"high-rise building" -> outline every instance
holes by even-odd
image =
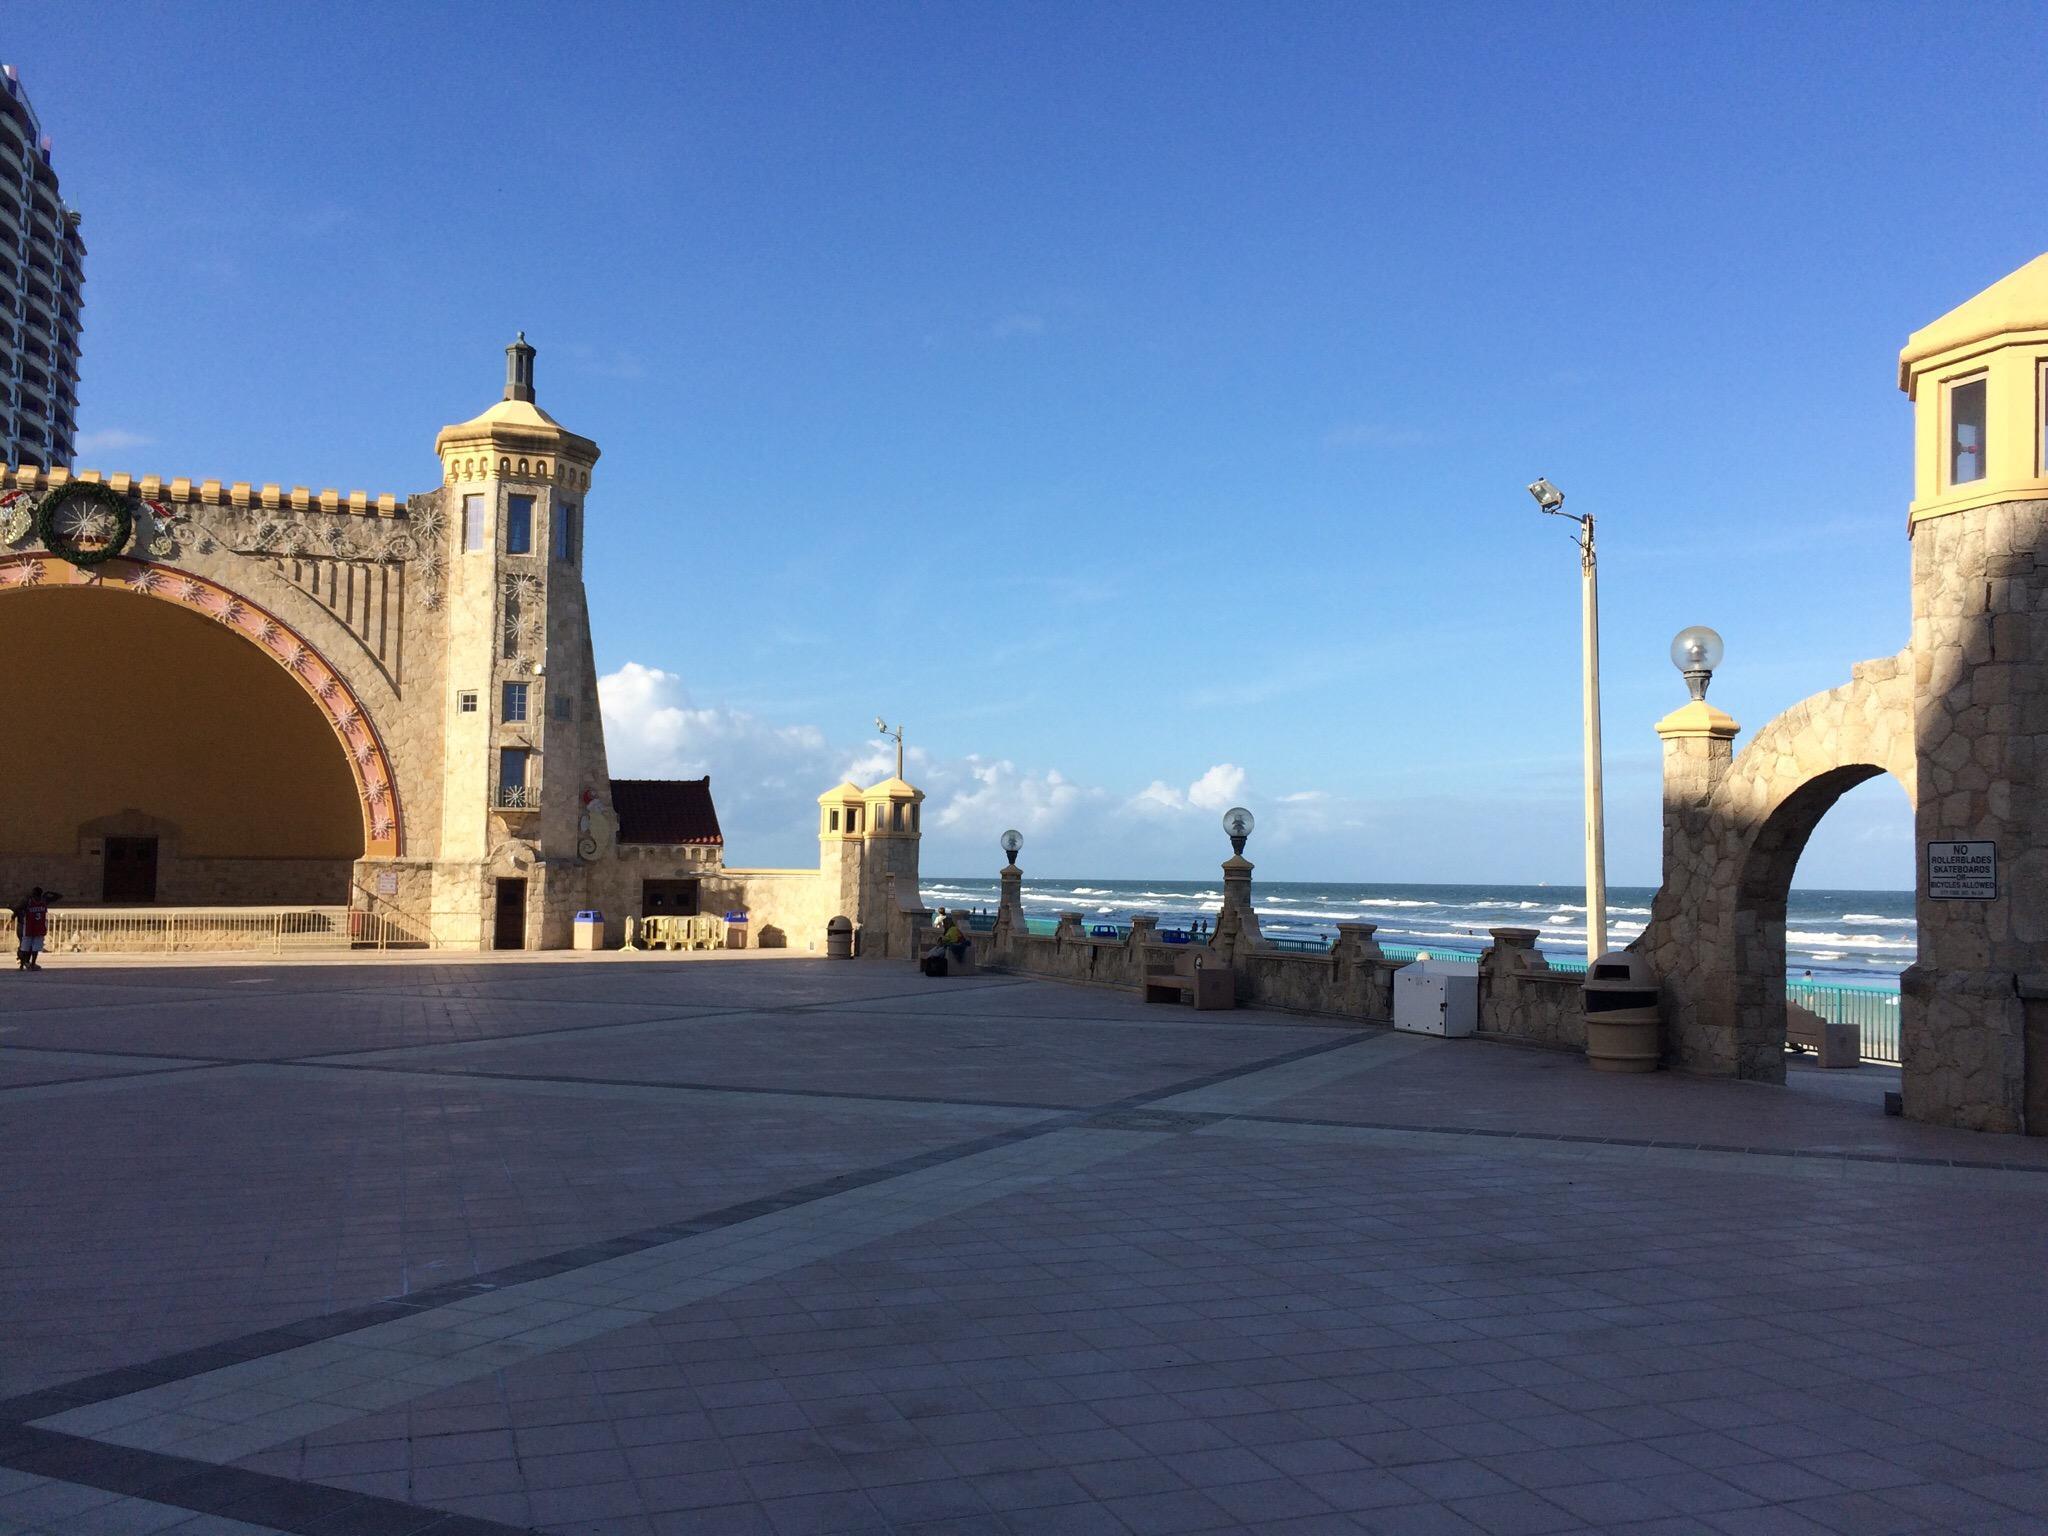
[[[62,204],[50,144],[12,65],[0,66],[0,445],[6,463],[46,467],[69,466],[74,458],[79,367],[84,244],[79,232],[79,214]]]

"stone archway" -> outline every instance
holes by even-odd
[[[315,704],[344,751],[356,791],[366,858],[397,858],[404,853],[405,829],[398,782],[387,750],[357,694],[340,671],[305,638],[266,609],[217,582],[183,569],[141,560],[118,557],[86,570],[54,556],[33,552],[0,558],[0,594],[71,586],[120,591],[172,604],[215,622],[274,662]]]
[[[1914,800],[1917,780],[1911,652],[1857,665],[1849,683],[1796,704],[1768,723],[1739,755],[1732,752],[1734,722],[1696,705],[1659,726],[1666,739],[1664,874],[1649,927],[1631,947],[1645,954],[1663,981],[1668,1027],[1667,1052],[1677,1064],[1690,1070],[1767,1081],[1784,1080],[1786,900],[1799,857],[1823,816],[1848,790],[1881,774],[1890,773]]]
[[[1786,920],[1790,888],[1801,853],[1821,820],[1845,792],[1887,771],[1876,764],[1848,763],[1804,780],[1768,814],[1742,860],[1736,884],[1734,909],[1736,1041],[1741,1077],[1782,1080],[1786,1030]]]

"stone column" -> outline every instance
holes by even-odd
[[[1374,939],[1376,923],[1339,922],[1338,935],[1330,950],[1333,983],[1341,1010],[1371,1020],[1391,1020],[1392,1013],[1390,961]]]
[[[1054,937],[1057,943],[1075,943],[1084,942],[1086,935],[1082,926],[1084,915],[1078,911],[1064,911],[1057,914],[1057,925]]]
[[[1724,966],[1708,964],[1704,956],[1726,957],[1736,954],[1733,930],[1739,860],[1720,857],[1723,831],[1747,838],[1754,829],[1720,827],[1713,802],[1733,763],[1737,721],[1700,699],[1662,718],[1655,728],[1663,743],[1663,872],[1649,927],[1637,945],[1660,978],[1665,1038],[1676,1066],[1705,1074],[1736,1076],[1739,1068],[1736,979]]]
[[[2040,1100],[2036,1122],[2048,1116],[2048,1037],[2027,1063],[2027,1010],[2019,979],[2048,969],[2048,802],[2039,789],[2048,764],[2048,501],[2017,500],[1930,517],[1913,523],[1913,654],[1917,788],[1915,812],[1919,956],[1901,980],[1902,1087],[1908,1116],[1972,1129],[2048,1133],[2048,1124],[2028,1123],[2027,1103]],[[1996,847],[1997,894],[1989,899],[1936,899],[1929,893],[1929,847],[1954,842],[1990,842]]]
[[[1028,931],[1021,903],[1022,871],[1012,864],[999,871],[1000,893],[995,925],[998,946],[1007,945],[1013,938],[1020,938]]]
[[[1365,963],[1378,964],[1386,959],[1384,952],[1374,939],[1377,924],[1358,922],[1340,922],[1336,925],[1338,936],[1331,949],[1332,959],[1342,963]]]
[[[1223,863],[1223,899],[1215,924],[1211,947],[1228,960],[1239,954],[1261,947],[1264,943],[1251,895],[1251,878],[1254,866],[1240,854],[1235,854]]]
[[[1548,959],[1537,950],[1540,929],[1519,927],[1503,927],[1488,929],[1493,943],[1487,954],[1482,956],[1482,967],[1491,962],[1516,972],[1540,971],[1545,973],[1550,969]]]

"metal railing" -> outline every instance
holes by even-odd
[[[53,953],[151,953],[348,951],[357,949],[432,948],[434,942],[425,930],[389,914],[341,907],[239,908],[63,908],[51,910],[46,948]]]
[[[1859,1028],[1863,1061],[1896,1065],[1900,1063],[1899,1017],[1901,995],[1895,990],[1799,980],[1786,982],[1786,1001],[1806,1007],[1829,1023],[1852,1023]]]
[[[538,809],[540,802],[539,787],[517,784],[499,784],[495,805],[501,809]]]

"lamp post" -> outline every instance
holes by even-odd
[[[1021,902],[1022,873],[1015,862],[1023,839],[1016,829],[1002,832],[1000,842],[1006,856],[1006,866],[999,871],[999,899],[996,917],[997,944],[1005,944],[1012,938],[1020,938],[1027,931]]]
[[[1587,939],[1589,961],[1607,951],[1606,896],[1604,869],[1604,806],[1600,725],[1597,584],[1594,521],[1592,515],[1565,513],[1563,492],[1541,477],[1527,487],[1543,513],[1567,517],[1579,524],[1575,541],[1580,549],[1582,579],[1582,694],[1583,706]]]
[[[896,746],[896,770],[895,777],[900,780],[903,778],[903,740],[904,726],[900,723],[892,729],[881,716],[877,716],[875,723],[879,734],[886,737],[893,735]]]

